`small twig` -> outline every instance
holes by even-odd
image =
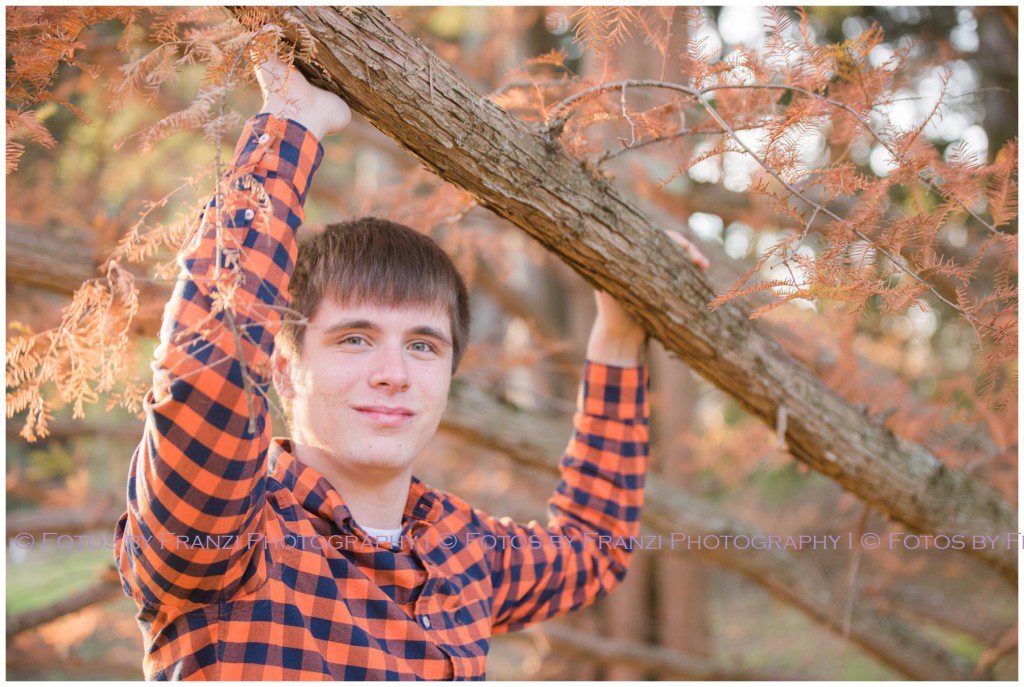
[[[566,86],[575,84],[577,80],[571,79],[553,79],[555,80],[533,81],[514,81],[504,85],[487,94],[486,98],[492,98],[500,96],[510,90],[518,88],[552,88],[560,86]]]
[[[799,238],[796,243],[795,247],[785,249],[785,253],[781,259],[781,263],[775,265],[781,264],[786,267],[793,281],[794,287],[799,288],[797,285],[797,280],[790,266],[790,258],[796,255],[807,235],[819,211],[819,207],[815,207],[814,211],[805,224],[805,226]]]
[[[621,109],[622,115],[630,125],[630,142],[624,145],[627,148],[634,146],[636,142],[636,127],[635,123],[629,114],[627,106],[626,94],[627,82],[623,82],[620,99]]]
[[[279,404],[273,399],[271,395],[264,391],[262,387],[258,384],[253,387],[263,398],[268,404],[272,411],[277,413],[280,417],[287,417],[287,415]]]
[[[810,218],[806,223],[804,229],[801,234],[800,238],[797,244],[798,249],[802,243],[805,239],[816,217],[819,212],[819,208],[820,207],[816,206]]]
[[[638,142],[615,151],[607,151],[597,160],[596,165],[600,165],[607,161],[622,155],[632,150],[636,150],[654,144],[664,142],[691,135],[698,134],[720,135],[725,133],[724,130],[718,129],[694,128],[686,128],[667,134],[643,141]],[[740,130],[746,130],[746,127]]]
[[[946,96],[946,100],[955,99],[966,97],[980,93],[990,91],[999,91],[1009,93],[1009,89],[1002,87],[984,87],[958,94]],[[906,96],[908,97],[895,98],[887,102],[897,102],[921,100],[927,100],[935,96]]]
[[[286,418],[286,414],[283,410],[269,394],[265,392],[260,384],[254,382],[254,380],[243,369],[243,372],[253,387],[267,402],[269,407],[279,415]],[[242,332],[242,336],[250,341],[253,345],[257,345],[255,341],[249,336],[247,332]]]
[[[855,584],[862,552],[860,542],[870,514],[871,509],[869,505],[865,503],[857,528],[856,537],[857,544],[854,549],[846,572],[844,587],[844,593],[841,598],[844,598],[844,605],[842,623],[842,632],[844,637],[849,637],[852,622],[853,608],[855,597]]]
[[[784,404],[780,404],[777,412],[776,429],[776,434],[777,448],[782,449],[786,448],[786,437],[788,418],[788,412],[786,407]]]

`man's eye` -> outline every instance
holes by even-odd
[[[411,345],[414,347],[421,347],[419,348],[413,348],[420,352],[435,352],[436,349],[430,344],[426,342],[421,341],[419,342],[415,342]]]
[[[353,335],[345,338],[340,342],[345,344],[365,342],[365,339],[361,336],[357,335]]]

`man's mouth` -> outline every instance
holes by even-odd
[[[381,425],[394,427],[405,423],[411,419],[415,413],[409,409],[404,407],[396,407],[373,405],[375,406],[356,406],[355,410],[375,423]]]

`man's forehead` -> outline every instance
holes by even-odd
[[[310,323],[313,327],[325,329],[347,322],[366,322],[382,327],[392,327],[411,328],[422,325],[440,327],[445,333],[450,333],[450,319],[445,307],[440,304],[404,304],[392,305],[367,302],[349,303],[341,303],[334,299],[325,298],[320,304]]]

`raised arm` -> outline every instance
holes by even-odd
[[[267,452],[271,437],[267,398],[274,338],[290,301],[287,290],[297,251],[295,234],[303,220],[306,193],[324,152],[318,139],[345,127],[351,117],[347,106],[338,97],[310,86],[298,73],[275,61],[260,68],[257,73],[266,101],[262,111],[247,122],[222,179],[219,206],[216,192],[197,219],[194,237],[181,253],[181,273],[166,311],[153,367],[155,381],[145,400],[146,423],[143,436],[129,467],[127,511],[117,523],[115,557],[125,590],[144,608],[212,603],[259,586],[267,574],[263,536]]]
[[[587,360],[577,403],[573,435],[560,463],[561,479],[547,504],[551,518],[545,526],[535,520],[523,525],[509,518],[496,518],[480,514],[484,531],[494,535],[494,545],[489,545],[493,594],[492,621],[494,634],[517,630],[592,603],[616,587],[626,575],[631,555],[629,539],[638,535],[648,461],[648,406],[646,398],[647,370],[642,366],[620,367]]]
[[[493,587],[493,634],[511,632],[595,602],[622,582],[628,569],[635,539],[639,535],[645,483],[649,460],[647,371],[642,362],[646,333],[610,295],[596,291],[597,315],[588,343],[587,356],[574,419],[574,433],[560,464],[561,479],[547,505],[552,516],[546,526],[534,521],[524,525],[507,518],[494,518],[478,512],[479,523],[501,543],[491,547],[491,575]],[[708,261],[694,244],[675,231],[669,235],[702,270],[708,268]]]

